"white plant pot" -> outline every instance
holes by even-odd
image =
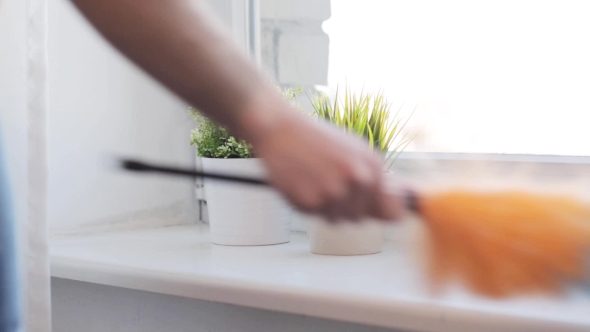
[[[205,179],[204,185],[212,242],[216,244],[249,246],[258,245],[269,245],[289,242],[290,228],[289,222],[290,216],[290,208],[277,192],[265,187],[210,180]],[[223,159],[201,158],[204,172],[214,172],[262,178],[266,172],[260,160],[256,159]]]
[[[372,220],[365,220],[358,222],[341,221],[336,223],[329,223],[322,218],[309,216],[306,224],[307,232],[310,242],[310,249],[312,253],[324,255],[338,255],[343,256],[372,254],[381,252],[384,244],[385,234],[385,227],[383,222]]]
[[[381,252],[383,247],[386,236],[386,223],[376,220],[369,219],[355,222],[349,221],[341,221],[334,223],[329,223],[322,218],[309,216],[306,223],[307,232],[310,242],[310,249],[312,253],[326,255],[360,255],[373,254]],[[390,181],[392,176],[392,172],[386,172],[385,177],[385,181]]]

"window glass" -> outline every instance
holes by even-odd
[[[453,0],[339,0],[297,1],[282,0],[269,5],[269,1],[261,1],[263,63],[281,84],[325,89],[332,93],[346,83],[355,90],[375,91],[382,89],[397,107],[405,102],[405,115],[417,106],[407,128],[409,134],[417,136],[407,150],[420,151],[543,154],[568,155],[590,155],[590,19],[590,3],[586,1],[562,1],[505,0],[485,1]]]

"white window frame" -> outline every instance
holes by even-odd
[[[260,39],[259,24],[260,20],[259,9],[259,0],[207,0],[209,6],[230,32],[239,47],[258,63],[260,63]]]

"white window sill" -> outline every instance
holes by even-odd
[[[257,247],[229,247],[212,245],[209,240],[208,230],[205,226],[191,225],[128,231],[120,231],[84,236],[62,237],[51,242],[51,270],[54,277],[159,293],[342,321],[393,328],[427,331],[588,331],[590,327],[590,291],[573,290],[561,299],[535,298],[523,298],[500,302],[477,298],[458,290],[442,298],[435,299],[428,296],[407,244],[399,241],[388,241],[383,252],[376,255],[349,257],[334,257],[314,255],[309,252],[305,233],[293,233],[289,244]]]

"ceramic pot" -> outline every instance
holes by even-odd
[[[320,217],[307,217],[306,228],[310,243],[310,249],[312,253],[324,255],[340,255],[340,256],[373,254],[381,252],[384,244],[385,236],[385,223],[374,220],[366,220],[354,222],[346,221],[342,221],[335,223],[330,223]]]
[[[270,188],[204,179],[204,185],[212,242],[216,244],[227,245],[240,245],[245,246],[278,244],[288,242],[290,233],[290,208],[278,193]],[[204,171],[263,178],[266,173],[260,159],[223,159],[201,158]]]

